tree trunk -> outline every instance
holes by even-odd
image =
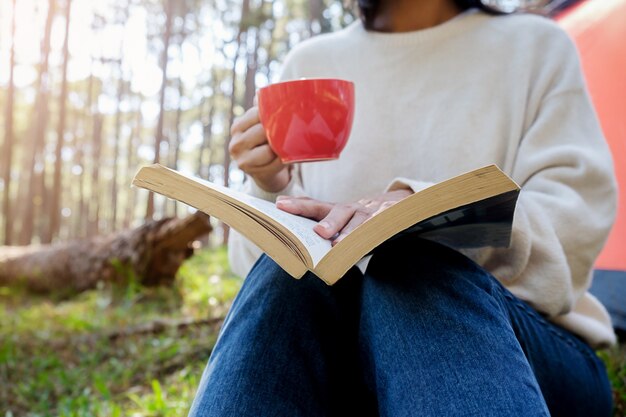
[[[122,110],[122,104],[127,92],[130,88],[130,81],[127,85],[124,75],[124,54],[122,53],[124,44],[124,35],[122,34],[119,45],[120,54],[119,58],[116,62],[119,76],[116,94],[116,106],[115,125],[113,157],[111,191],[111,214],[110,223],[108,229],[112,232],[118,230],[118,212],[118,189],[119,185],[118,180],[121,163],[120,164],[121,134],[123,113]],[[115,22],[122,26],[122,33],[125,33],[129,17],[130,0],[126,0],[118,4],[121,12]]]
[[[64,240],[78,238],[81,230],[81,224],[83,220],[81,217],[81,209],[84,199],[84,191],[82,178],[84,177],[83,164],[84,157],[83,152],[84,134],[80,133],[80,128],[82,121],[82,109],[75,107],[68,114],[68,120],[72,120],[72,145],[75,150],[74,157],[71,163],[70,174],[70,181],[71,185],[69,188],[71,193],[68,202],[71,210],[65,230],[61,228],[59,233],[58,238]],[[80,172],[75,168],[80,166]]]
[[[93,143],[93,134],[95,130],[94,107],[94,95],[93,91],[94,87],[94,58],[92,57],[90,61],[90,71],[87,86],[87,92],[86,103],[82,118],[83,145],[80,148],[77,156],[82,172],[79,179],[80,183],[79,191],[80,197],[79,216],[77,229],[75,235],[79,237],[84,237],[90,233],[91,229],[91,222],[90,217],[91,209],[94,203],[88,198],[87,187],[88,183],[92,188],[94,184],[90,182],[93,178],[87,173],[88,157],[93,155],[93,146],[90,154],[85,151],[90,137]],[[92,174],[95,167],[92,162]],[[86,133],[91,131],[91,135]]]
[[[79,292],[95,287],[100,281],[124,283],[134,278],[143,285],[156,285],[171,284],[182,262],[193,254],[193,242],[211,231],[209,219],[205,214],[198,212],[193,215],[183,219],[170,218],[157,221],[150,221],[140,227],[107,236],[101,236],[52,245],[17,247],[0,247],[0,286],[17,286],[33,292],[46,293],[62,291],[69,293]]]
[[[85,195],[85,177],[87,177],[85,167],[85,158],[84,145],[85,139],[83,117],[79,109],[75,109],[74,114],[76,125],[82,125],[82,131],[79,135],[80,127],[75,127],[74,143],[76,151],[74,155],[74,164],[80,168],[80,173],[76,175],[75,179],[77,191],[77,199],[74,200],[74,207],[72,211],[73,215],[73,224],[70,235],[75,238],[82,237],[86,230],[85,225],[86,225],[85,218],[87,217]]]
[[[93,115],[93,132],[92,165],[90,192],[90,207],[92,211],[90,214],[89,231],[89,235],[98,235],[100,226],[100,186],[100,170],[102,141],[103,121],[103,116],[97,112]]]
[[[11,172],[14,137],[13,121],[15,88],[14,81],[15,57],[15,42],[16,20],[16,0],[12,0],[11,44],[9,68],[9,79],[7,93],[5,127],[5,133],[2,166],[3,164],[2,175],[4,185],[3,196],[4,230],[4,241],[7,246],[12,244],[13,223],[10,200],[11,196]]]
[[[309,31],[311,36],[321,33],[331,32],[332,28],[328,19],[324,19],[323,13],[326,7],[324,0],[309,0]]]
[[[166,4],[165,11],[166,15],[166,19],[164,37],[164,45],[161,58],[162,78],[162,83],[160,93],[160,108],[155,138],[155,144],[154,163],[160,162],[160,147],[163,140],[163,132],[165,113],[165,95],[167,87],[167,72],[169,57],[169,47],[172,35],[174,0],[165,0]],[[146,219],[149,220],[153,218],[154,214],[154,193],[150,192],[148,195],[146,214]]]
[[[26,163],[22,170],[30,174],[26,179],[21,203],[23,208],[19,243],[23,245],[30,243],[33,235],[35,218],[39,218],[38,214],[35,209],[43,195],[34,194],[38,188],[37,180],[39,174],[45,177],[44,170],[45,162],[43,156],[43,149],[45,145],[45,136],[48,112],[48,95],[50,84],[48,67],[50,51],[51,30],[56,7],[56,0],[49,0],[49,4],[44,34],[41,44],[41,64],[36,87],[37,95],[35,101],[33,116],[33,126],[32,149],[26,149],[24,154]],[[39,163],[42,167],[41,172],[37,169]]]
[[[111,185],[111,207],[112,211],[111,224],[108,230],[115,231],[117,226],[118,185],[118,172],[121,134],[122,116],[122,103],[125,92],[125,83],[123,73],[121,57],[119,63],[119,77],[117,89],[117,104],[115,120],[114,146],[113,163],[113,173]]]
[[[128,138],[127,145],[127,150],[126,171],[125,178],[130,178],[133,173],[132,170],[135,169],[135,150],[141,142],[141,131],[143,122],[142,121],[141,107],[143,99],[140,94],[135,116],[135,125]],[[124,228],[129,228],[135,214],[134,213],[136,193],[136,189],[133,187],[126,187],[127,193],[124,220]]]
[[[178,80],[178,102],[175,121],[175,131],[170,142],[170,167],[175,170],[177,170],[180,156],[181,132],[182,107],[182,100],[184,93],[184,87],[181,77]],[[175,217],[177,214],[179,204],[177,201],[172,199],[171,204],[172,212]]]
[[[227,129],[230,130],[235,118],[235,109],[237,98],[237,72],[236,70],[240,52],[242,48],[244,36],[247,32],[249,24],[250,8],[250,0],[243,0],[240,24],[236,40],[236,52],[233,64],[231,90],[231,99],[229,113],[229,117]],[[224,159],[223,163],[224,169],[223,185],[228,188],[229,182],[229,177],[231,161],[228,149],[230,138],[230,134],[228,134],[227,139],[224,144]],[[227,229],[225,226],[225,240],[227,236]]]
[[[236,39],[236,52],[233,64],[232,74],[231,97],[228,126],[227,128],[229,132],[235,117],[235,108],[237,100],[237,64],[242,47],[244,38],[247,32],[250,22],[250,0],[243,0],[240,24],[238,33]],[[223,180],[223,185],[228,188],[229,185],[231,160],[228,148],[231,137],[229,133],[224,143]],[[225,223],[221,223],[223,234],[222,244],[228,243],[229,231],[229,227]]]
[[[260,29],[256,27],[256,31],[254,39],[254,50],[248,55],[247,62],[245,79],[244,108],[248,109],[252,107],[254,103],[254,99],[256,92],[256,77],[258,66],[258,53],[260,45]]]
[[[212,141],[213,120],[215,113],[215,108],[216,106],[215,101],[212,97],[211,100],[207,100],[208,104],[210,107],[207,119],[203,123],[203,141],[199,150],[198,155],[196,174],[200,177],[209,180],[211,179],[210,172],[212,157],[213,153],[211,149]],[[204,157],[208,154],[208,157]]]
[[[42,239],[42,243],[50,243],[54,237],[58,236],[60,228],[61,216],[61,205],[63,188],[62,185],[62,151],[64,144],[64,138],[66,122],[66,109],[68,86],[67,74],[69,58],[69,37],[71,10],[72,0],[66,0],[65,20],[65,35],[63,47],[62,82],[59,100],[59,120],[57,132],[57,141],[55,149],[55,158],[53,183],[51,199],[49,227]]]
[[[204,106],[203,104],[200,109],[203,128],[203,140],[198,153],[196,176],[211,181],[211,170],[215,152],[212,149],[212,137],[213,119],[215,114],[216,104],[215,94],[212,94],[207,102],[209,107],[209,112],[206,119],[203,118]],[[207,234],[201,241],[203,247],[209,245],[209,237]],[[212,75],[212,82],[215,79]],[[216,91],[215,87],[212,91]]]

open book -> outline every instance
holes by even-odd
[[[367,220],[334,246],[314,232],[315,221],[287,213],[276,208],[273,203],[196,178],[185,175],[160,165],[156,164],[141,168],[133,180],[133,185],[144,188],[182,202],[223,221],[256,244],[292,276],[300,279],[309,270],[331,286],[363,257],[384,242],[404,233],[418,233],[423,237],[457,248],[509,245],[513,215],[520,187],[495,165],[486,166],[441,182],[413,194]]]

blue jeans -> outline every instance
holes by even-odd
[[[607,309],[612,319],[614,328],[626,336],[626,271],[612,270],[595,270],[594,275],[593,284],[590,289],[591,294],[595,295],[604,305]]]
[[[440,245],[409,236],[388,243],[377,249],[364,275],[355,267],[331,288],[310,273],[300,280],[292,279],[268,257],[262,257],[250,273],[229,312],[202,379],[190,413],[191,417],[206,416],[482,416],[610,416],[612,404],[610,387],[604,366],[590,347],[567,331],[551,324],[525,303],[515,297],[487,272],[459,253]]]

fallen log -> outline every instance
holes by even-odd
[[[193,242],[212,231],[208,216],[198,212],[183,219],[169,218],[156,221],[149,221],[137,228],[123,231],[107,236],[99,236],[49,245],[17,247],[0,247],[0,286],[20,287],[32,292],[44,293],[55,292],[73,293],[96,287],[99,282],[108,282],[123,283],[133,278],[143,285],[150,286],[172,283],[182,262],[193,254]]]

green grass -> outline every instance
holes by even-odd
[[[173,288],[142,288],[132,283],[124,288],[104,286],[67,300],[59,300],[22,294],[3,289],[0,293],[0,416],[185,416],[216,337],[220,322],[242,282],[228,270],[225,249],[211,251],[204,250],[184,264]],[[151,330],[144,327],[152,323],[165,323]]]
[[[600,356],[604,361],[606,365],[613,389],[614,406],[614,417],[626,417],[626,340],[622,339],[621,344],[612,349],[600,352]]]
[[[201,251],[184,264],[173,288],[143,288],[133,283],[121,288],[105,286],[65,300],[53,297],[38,297],[0,288],[0,417],[16,416],[96,416],[100,417],[145,416],[177,417],[186,415],[216,336],[220,323],[241,283],[228,269],[225,249]],[[626,343],[614,349],[602,352],[601,356],[607,365],[613,386],[616,405],[615,416],[626,416]],[[141,326],[156,323],[165,323],[156,329],[148,330]]]

